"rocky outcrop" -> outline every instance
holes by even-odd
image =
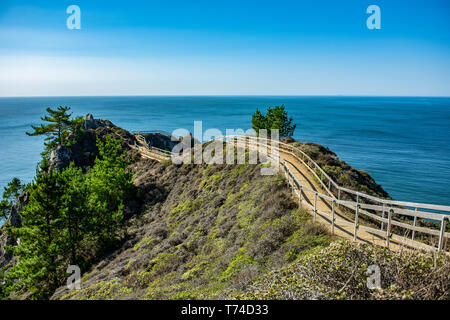
[[[192,133],[190,133],[181,139],[184,145],[188,145],[188,147],[190,142],[190,147],[194,147],[196,144],[200,144],[201,142],[195,138],[193,137]]]
[[[146,142],[149,147],[155,147],[160,149],[167,150],[171,151],[174,147],[176,145],[180,142],[178,141],[172,141],[171,137],[167,135],[160,133],[149,133],[145,134],[141,134],[145,139]]]
[[[68,147],[64,145],[59,145],[55,150],[51,151],[49,159],[49,166],[54,168],[58,170],[62,170],[68,167],[72,158],[72,150]]]
[[[115,127],[113,123],[110,121],[109,120],[95,119],[94,118],[92,114],[87,114],[85,118],[85,120],[82,126],[83,129],[86,130],[96,129],[100,127]]]
[[[25,190],[18,198],[16,204],[14,204],[11,210],[11,213],[4,226],[0,230],[0,270],[5,267],[13,261],[13,257],[12,253],[6,250],[6,246],[12,246],[17,245],[17,239],[10,236],[5,232],[5,225],[10,225],[16,228],[21,227],[22,223],[22,219],[20,214],[23,208],[28,202],[29,198],[29,192]]]
[[[58,147],[50,153],[49,166],[61,170],[69,166],[70,162],[74,162],[75,165],[86,169],[94,164],[95,159],[98,155],[97,138],[105,142],[106,136],[111,135],[122,140],[122,151],[130,151],[130,145],[134,145],[135,139],[133,135],[127,131],[114,125],[111,121],[102,119],[95,119],[92,114],[87,114],[84,121],[81,126],[81,130],[76,133],[72,133],[68,140],[75,140],[76,142],[69,146],[62,145]]]

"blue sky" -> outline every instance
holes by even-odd
[[[374,0],[316,1],[215,0],[203,1],[190,0],[176,1],[167,0],[149,1],[50,1],[34,0],[26,1],[0,0],[0,96],[95,95],[361,95],[450,96],[450,2],[445,0],[385,1]],[[366,26],[366,8],[373,3],[381,8],[381,30],[369,30]],[[66,29],[66,8],[74,3],[81,8],[81,30]]]

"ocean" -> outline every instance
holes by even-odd
[[[294,138],[303,142],[314,142],[328,147],[342,159],[357,169],[368,171],[374,178],[395,200],[421,202],[445,205],[450,205],[450,98],[386,97],[349,97],[331,96],[327,97],[253,96],[205,96],[171,97],[138,96],[134,97],[48,97],[0,98],[0,190],[15,176],[27,183],[33,179],[43,146],[43,137],[30,137],[25,134],[31,126],[41,124],[40,117],[45,115],[45,107],[70,106],[74,115],[93,114],[95,118],[104,118],[129,131],[150,130],[163,130],[169,132],[179,128],[193,130],[193,121],[203,121],[203,129],[216,128],[225,133],[225,129],[249,129],[251,125],[251,115],[256,109],[265,110],[267,106],[284,105],[297,126]]]

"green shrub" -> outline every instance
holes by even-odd
[[[296,261],[285,267],[267,274],[255,281],[247,292],[236,292],[231,295],[239,299],[427,299],[450,299],[450,258],[445,255],[441,255],[436,258],[431,255],[407,252],[399,253],[393,252],[388,249],[364,244],[358,244],[347,241],[338,241],[325,248],[316,247],[302,255]],[[368,269],[372,264],[380,267],[381,283],[381,289],[370,289],[367,285]]]

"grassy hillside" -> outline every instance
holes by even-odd
[[[400,253],[392,252],[387,249],[364,244],[358,244],[343,240],[333,242],[327,247],[317,247],[307,251],[294,262],[276,271],[270,272],[258,279],[244,292],[237,292],[231,296],[238,299],[409,299],[448,300],[450,296],[450,259],[446,256],[436,257],[407,252]],[[372,269],[368,272],[370,266],[378,266],[382,288],[370,289],[367,284],[368,276],[374,274]]]
[[[417,254],[395,253],[368,245],[357,245],[347,241],[334,239],[320,226],[311,221],[308,213],[299,209],[291,199],[285,180],[280,175],[260,176],[260,165],[241,165],[211,166],[162,164],[145,160],[135,164],[136,182],[148,204],[144,214],[128,221],[128,240],[121,249],[106,258],[83,277],[82,290],[70,291],[62,288],[52,297],[59,299],[293,299],[448,299],[450,290],[450,265],[448,257],[439,258]],[[366,284],[368,267],[373,264],[380,266],[382,290],[369,290]]]
[[[233,290],[244,290],[252,279],[295,260],[303,251],[315,247],[328,245],[332,239],[321,227],[312,223],[307,213],[300,211],[291,199],[286,183],[281,176],[260,176],[260,165],[245,165],[211,166],[183,165],[178,167],[168,163],[164,165],[145,160],[135,168],[137,173],[136,181],[141,190],[157,189],[162,191],[150,204],[144,214],[130,221],[128,231],[130,238],[119,251],[101,263],[91,272],[83,277],[83,290],[70,292],[61,289],[54,298],[97,299],[128,298],[163,299],[224,298]]]

